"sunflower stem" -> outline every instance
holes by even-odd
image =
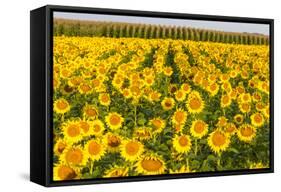
[[[187,154],[186,157],[186,166],[189,167],[189,159]]]
[[[221,153],[218,153],[217,166],[219,170],[221,166]]]
[[[134,112],[134,122],[136,128],[137,126],[137,105],[135,105]]]
[[[198,146],[197,139],[195,139],[195,153],[194,151],[196,157],[198,150]]]
[[[62,114],[61,118],[61,122],[64,122],[64,114]]]
[[[93,174],[94,162],[95,161],[92,161],[90,167],[90,175],[92,175]]]

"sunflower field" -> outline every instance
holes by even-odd
[[[172,174],[268,168],[270,163],[269,139],[270,129],[269,121],[270,117],[269,95],[270,91],[269,72],[269,45],[248,45],[193,41],[185,40],[130,38],[54,36],[53,56],[53,181],[104,178],[168,174]]]

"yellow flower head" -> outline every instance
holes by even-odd
[[[92,89],[91,85],[87,83],[81,83],[78,88],[78,89],[81,95],[82,94],[88,94],[92,93],[93,90]]]
[[[232,135],[236,133],[237,129],[235,124],[233,123],[227,123],[227,124],[224,129],[224,131],[228,134]]]
[[[218,84],[214,82],[215,83],[211,83],[207,88],[207,89],[210,93],[211,96],[214,96],[218,93],[219,89],[219,85]]]
[[[64,123],[62,127],[63,134],[64,136],[64,140],[71,143],[75,143],[81,140],[82,138],[82,131],[80,127],[80,124],[76,121],[68,121]]]
[[[174,113],[172,117],[172,122],[175,124],[183,124],[181,125],[185,124],[185,123],[187,119],[187,112],[182,109],[177,109]]]
[[[99,93],[99,100],[100,104],[104,105],[105,106],[109,106],[111,102],[109,94],[105,93],[101,93],[100,95]]]
[[[194,120],[192,123],[192,125],[190,129],[190,132],[193,137],[201,139],[199,138],[201,138],[207,134],[208,132],[208,124],[206,123],[202,120]]]
[[[109,152],[119,152],[120,150],[120,149],[122,142],[123,139],[122,138],[120,135],[111,133],[107,133],[103,138],[103,142]]]
[[[61,155],[66,147],[68,146],[66,141],[62,139],[57,139],[59,140],[55,141],[54,149],[54,153],[57,155]]]
[[[243,102],[241,103],[239,103],[239,108],[242,113],[249,113],[251,110],[251,105],[249,103]]]
[[[159,117],[158,118],[154,118],[150,120],[150,124],[154,133],[158,133],[162,132],[162,131],[165,127],[166,125],[165,120],[164,120]]]
[[[105,154],[105,149],[103,145],[99,142],[96,140],[89,140],[86,144],[84,148],[84,153],[86,156],[86,157],[91,159],[92,160],[97,161],[101,159]]]
[[[190,151],[191,147],[192,143],[191,145],[191,140],[189,136],[187,135],[178,135],[180,136],[176,136],[173,140],[173,146],[175,150],[179,153],[186,153]]]
[[[208,140],[208,144],[212,151],[216,152],[214,153],[219,153],[226,150],[228,147],[230,143],[230,140],[228,135],[223,132],[219,130],[215,130],[209,135]]]
[[[105,118],[105,120],[107,124],[110,129],[114,130],[118,129],[122,127],[122,123],[124,122],[124,118],[119,114],[115,112],[112,112],[108,114]]]
[[[135,128],[133,134],[133,138],[135,138],[141,141],[150,139],[152,136],[152,129],[147,127],[137,127],[139,128]]]
[[[181,89],[175,92],[175,99],[178,101],[184,101],[186,97],[186,93],[182,90]]]
[[[146,175],[155,175],[162,174],[165,172],[166,166],[164,161],[159,157],[155,155],[146,155],[142,157],[141,157],[136,164],[136,169],[138,173]]]
[[[194,91],[193,91],[189,94],[186,104],[186,106],[190,113],[199,113],[203,111],[205,103],[204,102],[199,93],[200,92]]]
[[[154,102],[156,102],[160,100],[161,94],[160,93],[156,91],[152,91],[152,93],[151,91],[148,97],[149,101]]]
[[[68,165],[64,164],[57,164],[59,165],[55,165],[53,170],[54,174],[54,181],[64,181],[69,180],[80,179],[80,177],[78,171],[74,168]]]
[[[104,177],[107,178],[121,177],[125,177],[128,176],[128,167],[116,166],[115,166],[107,170],[106,171]]]
[[[221,107],[223,108],[227,107],[231,105],[231,101],[232,101],[230,96],[227,94],[223,95],[221,97]]]
[[[87,120],[80,120],[76,122],[79,124],[80,128],[81,129],[84,136],[89,136],[91,133],[90,128],[91,130],[91,122]]]
[[[54,111],[59,114],[63,114],[69,111],[70,110],[70,106],[67,100],[66,100],[62,98],[59,99],[54,102]]]
[[[62,155],[60,157],[60,162],[61,162],[68,165],[75,166],[79,166],[86,165],[87,159],[81,148],[77,147],[69,147],[64,150]]]
[[[163,71],[164,73],[164,75],[169,76],[171,76],[173,72],[173,71],[172,67],[164,67]]]
[[[242,124],[244,120],[244,116],[242,114],[238,114],[234,116],[234,120],[236,123],[237,124]]]
[[[254,125],[256,127],[261,127],[264,123],[264,118],[262,114],[258,112],[259,113],[255,113],[251,115],[251,121],[252,125]]]
[[[161,103],[162,106],[164,110],[170,110],[174,107],[175,103],[174,99],[173,98],[169,98],[165,97]]]
[[[95,106],[86,104],[83,109],[83,114],[86,118],[91,119],[96,119],[98,116],[98,110]]]
[[[104,130],[105,129],[104,124],[101,120],[97,119],[95,121],[94,119],[91,123],[91,131],[90,131],[93,135],[97,136],[101,136]]]
[[[240,140],[245,142],[249,142],[253,140],[252,139],[256,136],[256,128],[255,128],[252,126],[248,124],[244,124],[240,126],[237,132],[237,135],[239,139]]]
[[[181,85],[181,90],[185,92],[186,94],[189,93],[190,93],[191,89],[190,85],[186,83],[185,83]]]
[[[128,140],[124,141],[121,147],[121,154],[124,159],[128,161],[134,161],[138,158],[139,158],[142,153],[143,153],[144,149],[143,144],[135,140]]]

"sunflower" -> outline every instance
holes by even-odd
[[[109,152],[119,152],[122,142],[122,137],[116,134],[111,133],[107,133],[103,138],[103,143],[104,143],[106,147]]]
[[[221,82],[228,82],[229,78],[229,74],[224,73],[219,76],[221,77],[219,77]]]
[[[241,102],[243,103],[239,103],[239,108],[242,113],[249,113],[251,110],[251,105],[248,103]]]
[[[261,127],[264,123],[264,118],[262,114],[258,112],[259,113],[256,113],[252,114],[250,118],[251,118],[251,122],[253,126],[254,125],[256,127]]]
[[[89,136],[91,132],[90,130],[91,128],[91,122],[87,120],[80,120],[76,122],[79,124],[80,128],[83,132],[83,133],[85,136]]]
[[[240,126],[237,132],[237,135],[240,140],[245,142],[249,142],[252,141],[253,137],[254,138],[256,134],[256,128],[255,128],[249,124],[244,124]]]
[[[75,91],[76,90],[72,87],[68,85],[66,85],[61,88],[61,92],[65,95],[69,95]]]
[[[155,91],[151,91],[149,95],[148,96],[148,100],[152,102],[155,102],[156,100],[156,102],[160,100],[161,94],[159,92]]]
[[[219,89],[219,85],[216,83],[211,83],[207,88],[207,89],[210,93],[211,96],[214,96],[218,93]]]
[[[221,98],[221,107],[224,108],[230,106],[231,102],[231,97],[229,95],[225,94],[226,95],[222,95]]]
[[[169,98],[165,97],[161,103],[162,106],[164,110],[169,110],[173,108],[175,104],[175,102],[173,98]]]
[[[141,157],[136,164],[136,169],[138,173],[145,175],[157,175],[162,174],[164,173],[166,168],[165,163],[162,159],[161,157],[154,155],[148,155]]]
[[[231,84],[227,81],[228,82],[223,82],[221,86],[222,90],[226,92],[228,92],[232,90]]]
[[[112,81],[112,85],[118,90],[120,90],[120,89],[122,86],[124,81],[123,78],[120,78],[116,77],[116,74],[114,78]]]
[[[135,140],[127,140],[123,142],[121,148],[121,154],[124,159],[128,161],[134,161],[138,158],[139,158],[142,153],[143,153],[144,149],[143,144]]]
[[[105,118],[105,120],[109,128],[113,130],[119,129],[122,125],[123,121],[124,123],[124,118],[119,114],[115,112],[112,112],[108,114]]]
[[[132,97],[132,93],[131,93],[130,89],[126,88],[121,91],[121,92],[123,96],[127,99],[131,98]]]
[[[260,169],[269,168],[269,165],[266,165],[261,162],[255,163],[256,162],[251,162],[250,165],[249,169]]]
[[[98,110],[95,106],[86,104],[83,109],[83,115],[87,118],[92,119],[96,119],[98,116]]]
[[[187,112],[182,109],[177,109],[174,113],[172,117],[172,122],[175,124],[185,124],[187,117]]]
[[[60,157],[60,162],[66,164],[73,166],[78,166],[85,165],[87,161],[87,160],[84,154],[83,155],[83,150],[78,147],[69,147],[64,150],[62,155]]]
[[[60,165],[55,165],[53,170],[55,171],[53,171],[54,177],[53,176],[54,180],[55,181],[64,181],[69,180],[78,179],[80,178],[78,172],[73,168],[72,167],[65,164],[58,164]]]
[[[155,81],[153,76],[149,76],[145,78],[144,81],[145,85],[148,87],[152,86],[154,82]]]
[[[265,118],[268,119],[270,116],[270,106],[268,105],[264,107],[263,111],[262,111]]]
[[[230,140],[228,136],[223,132],[217,129],[210,134],[208,138],[208,144],[211,149],[216,153],[219,153],[226,150],[228,147],[230,143]]]
[[[251,102],[252,98],[250,94],[251,93],[243,93],[239,95],[238,100],[243,103],[247,103]]]
[[[257,102],[255,106],[256,110],[262,112],[263,111],[265,107],[264,103],[260,102]]]
[[[178,169],[174,170],[170,169],[169,172],[171,174],[177,174],[188,173],[192,172],[189,167],[190,166],[184,166],[186,165],[182,166]]]
[[[88,160],[90,158],[92,160],[97,161],[101,159],[105,154],[105,149],[103,145],[99,142],[95,140],[89,140],[86,144],[84,148],[84,154],[86,154]]]
[[[107,178],[122,177],[128,176],[128,167],[115,166],[105,171],[105,173],[104,177]]]
[[[228,134],[232,135],[236,133],[237,129],[235,124],[233,123],[227,123],[227,124],[224,129],[224,131]]]
[[[253,100],[256,102],[258,102],[262,100],[262,97],[260,93],[258,92],[254,92],[252,96]]]
[[[91,130],[92,128],[91,132],[93,135],[98,136],[102,135],[102,134],[104,130],[105,129],[104,124],[101,120],[97,119],[95,121],[94,119],[91,123]]]
[[[199,93],[200,92],[194,91],[192,91],[189,95],[187,101],[186,106],[190,113],[200,113],[204,108],[204,104],[205,106],[204,102],[201,97]]]
[[[133,138],[135,138],[141,141],[150,139],[152,136],[152,129],[147,127],[137,127],[139,128],[135,128],[133,134]]]
[[[236,114],[234,117],[234,121],[238,124],[242,124],[244,120],[244,116],[241,114]]]
[[[66,121],[68,122],[64,123],[62,127],[64,138],[67,142],[74,143],[75,143],[81,140],[82,138],[82,131],[78,122],[76,121]]]
[[[54,111],[59,114],[63,114],[69,111],[70,110],[70,106],[67,100],[66,100],[62,98],[59,99],[54,102]]]
[[[190,92],[191,90],[191,88],[189,84],[185,83],[181,85],[181,90],[185,92],[186,94]]]
[[[179,90],[174,93],[175,95],[175,99],[178,101],[184,101],[186,97],[186,93],[182,90]]]
[[[227,125],[228,121],[228,119],[224,116],[220,116],[218,119],[218,120],[217,124],[216,124],[219,128],[224,127]]]
[[[55,143],[54,148],[54,152],[57,156],[58,155],[62,154],[64,150],[67,146],[67,142],[66,141],[62,139],[58,139]]]
[[[100,104],[105,106],[109,106],[111,102],[109,94],[105,93],[103,93],[99,94],[99,97],[98,97]]]
[[[186,153],[190,151],[191,147],[192,143],[191,145],[191,140],[189,136],[187,135],[180,135],[173,138],[173,146],[175,150],[179,153]]]
[[[173,124],[173,128],[174,128],[176,132],[181,132],[183,130],[184,126],[184,124]]]
[[[174,94],[178,89],[176,84],[170,84],[168,88],[169,92],[169,93]]]
[[[194,120],[192,123],[190,130],[191,135],[196,138],[200,138],[199,139],[206,135],[208,132],[208,124],[206,123],[202,120]]]
[[[173,72],[173,71],[172,67],[164,67],[163,71],[164,73],[164,75],[169,76],[171,76]]]
[[[80,93],[81,94],[88,94],[92,93],[93,90],[91,86],[87,83],[81,83],[78,88],[78,90]]]
[[[150,124],[152,128],[154,133],[158,133],[163,132],[161,131],[165,128],[166,124],[165,120],[164,120],[159,117],[155,118],[154,118],[150,120]]]
[[[92,83],[92,85],[95,90],[99,89],[102,85],[101,79],[100,81],[98,78],[94,78],[96,79],[93,79],[91,83]]]

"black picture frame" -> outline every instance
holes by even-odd
[[[142,11],[96,8],[49,5],[30,11],[30,103],[30,179],[31,181],[44,186],[60,186],[103,183],[125,182],[154,180],[204,177],[248,174],[265,173],[274,173],[274,109],[274,79],[273,75],[274,67],[274,19],[253,18],[210,15],[203,15],[176,13]],[[144,176],[115,178],[63,181],[56,182],[52,181],[52,107],[53,103],[52,96],[52,52],[53,40],[52,36],[53,30],[53,11],[81,13],[88,13],[133,16],[139,16],[163,18],[187,19],[213,21],[222,21],[248,23],[269,24],[270,28],[270,168],[247,170],[195,173],[170,175]]]

